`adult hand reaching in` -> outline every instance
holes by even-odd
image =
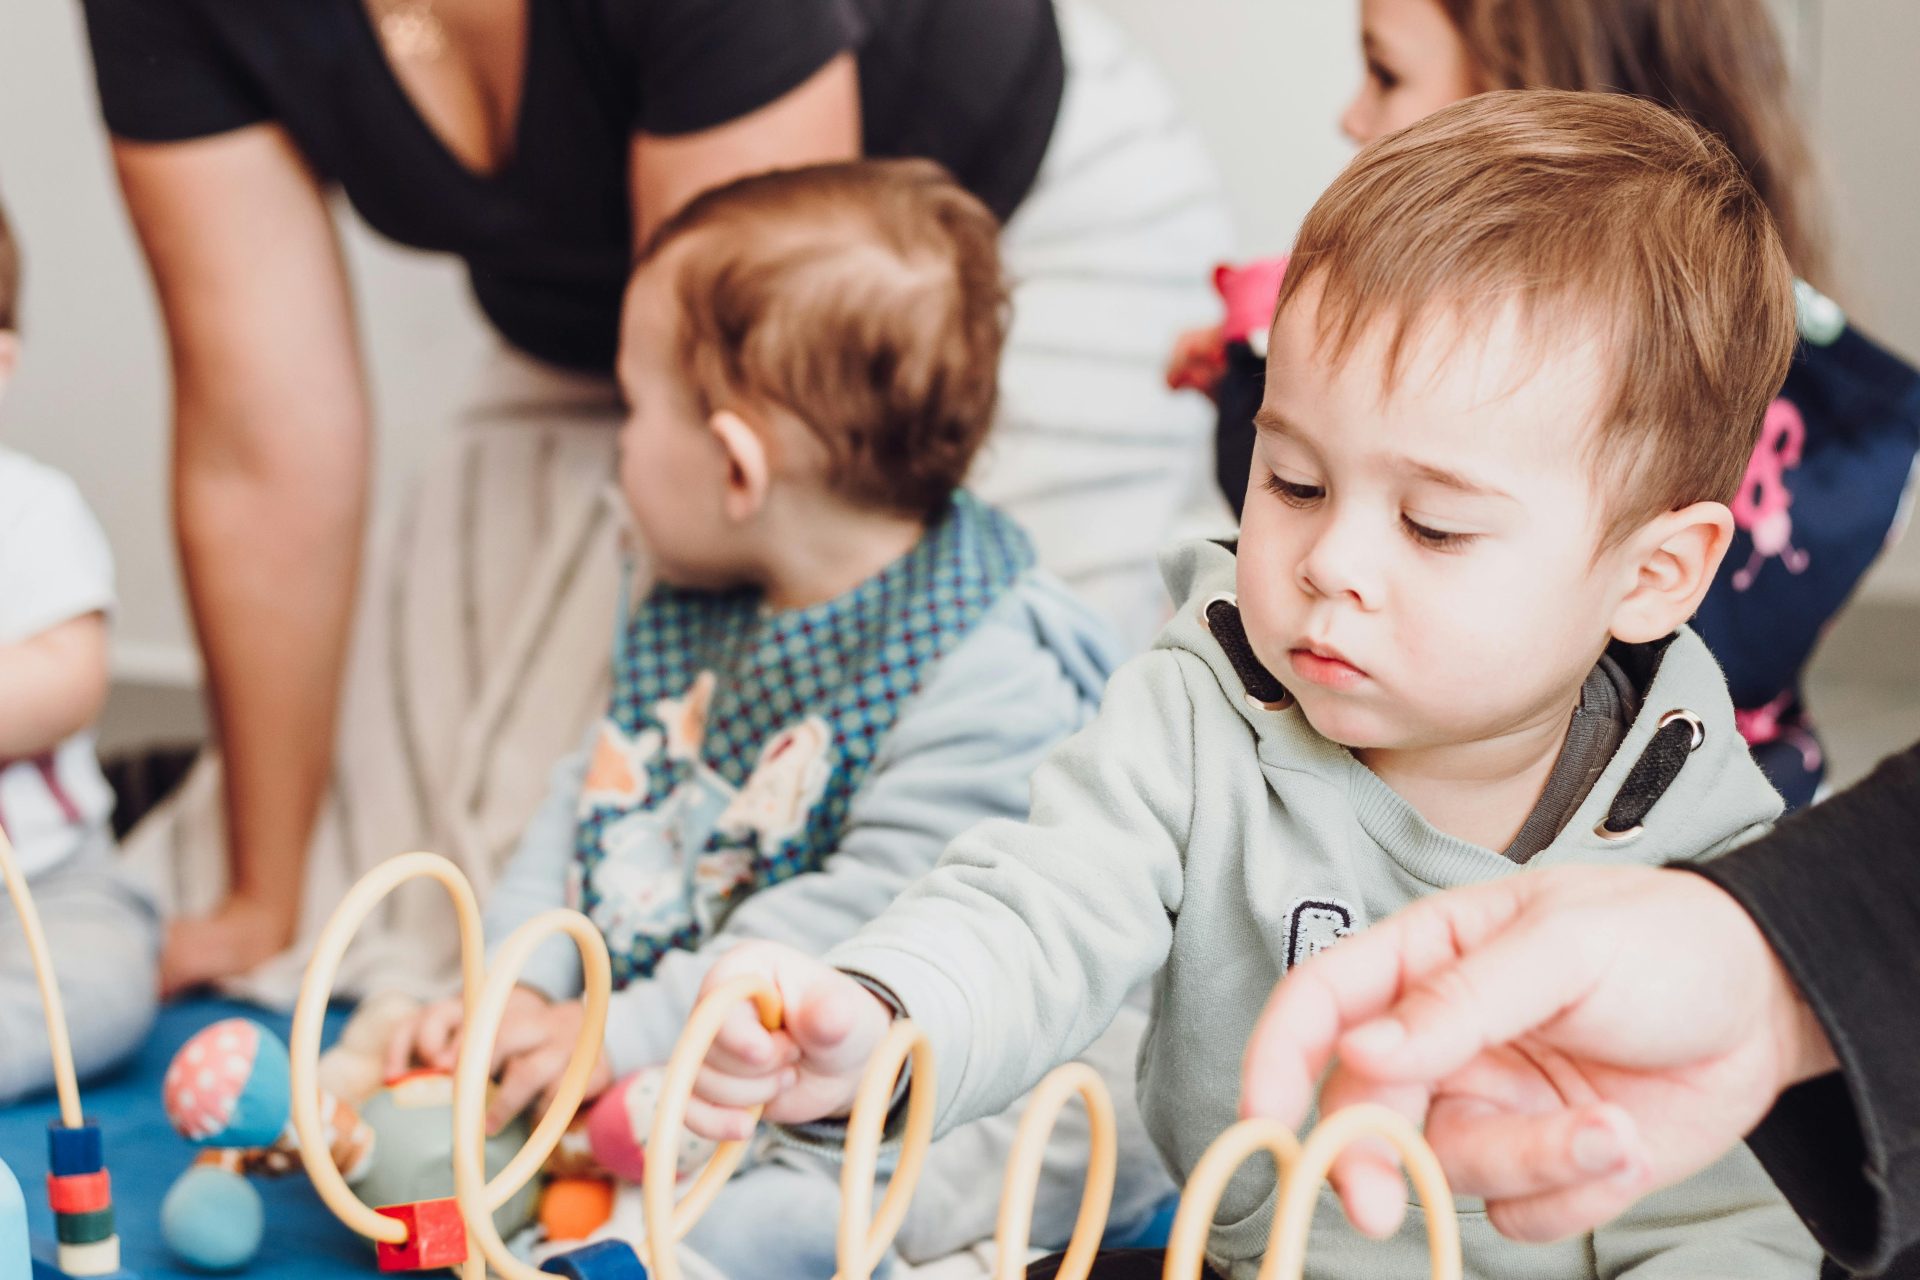
[[[1256,1027],[1244,1060],[1242,1112],[1301,1123],[1329,1061],[1338,1060],[1319,1092],[1323,1112],[1362,1101],[1382,1102],[1421,1122],[1457,1191],[1486,1198],[1495,1228],[1519,1240],[1548,1240],[1594,1229],[1649,1193],[1706,1167],[1743,1139],[1787,1086],[1835,1068],[1824,1033],[1754,923],[1734,899],[1703,877],[1677,870],[1585,867],[1545,870],[1433,896],[1312,959],[1281,981]],[[1355,1224],[1372,1235],[1390,1233],[1404,1213],[1404,1184],[1390,1152],[1362,1144],[1336,1163],[1332,1180]]]

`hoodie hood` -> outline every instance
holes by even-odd
[[[1526,865],[1543,866],[1566,862],[1644,864],[1708,858],[1761,834],[1781,813],[1782,802],[1754,763],[1738,731],[1723,674],[1699,637],[1685,626],[1662,642],[1609,649],[1641,696],[1640,711],[1589,794],[1550,845]],[[1162,571],[1177,609],[1154,646],[1187,652],[1206,662],[1225,696],[1253,731],[1268,769],[1302,766],[1347,772],[1356,816],[1366,830],[1420,879],[1438,887],[1480,880],[1512,865],[1498,853],[1440,833],[1345,749],[1319,735],[1273,676],[1252,657],[1233,606],[1235,551],[1223,543],[1199,541],[1181,544],[1162,556]]]

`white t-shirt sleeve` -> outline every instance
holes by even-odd
[[[113,562],[107,537],[71,478],[19,455],[0,450],[0,644],[17,643],[79,616],[111,610],[114,604]]]

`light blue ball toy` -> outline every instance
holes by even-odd
[[[18,1181],[4,1160],[0,1160],[0,1280],[24,1280],[32,1274],[31,1252],[25,1201]]]
[[[160,1217],[163,1240],[183,1264],[197,1270],[215,1272],[238,1270],[249,1264],[257,1254],[263,1238],[264,1217],[261,1197],[242,1175],[216,1165],[198,1165],[189,1169],[173,1186],[162,1202]]]

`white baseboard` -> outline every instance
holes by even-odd
[[[121,639],[113,644],[111,659],[111,677],[115,683],[186,689],[197,689],[203,681],[203,670],[196,652],[189,646]]]

